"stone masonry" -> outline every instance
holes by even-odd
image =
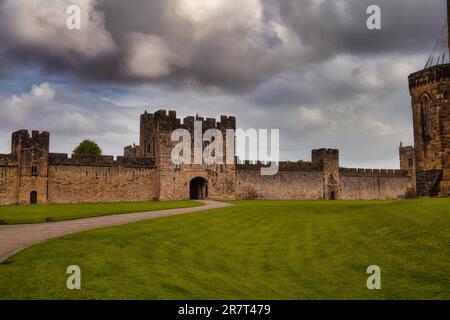
[[[141,116],[140,145],[128,146],[124,148],[124,156],[87,156],[53,153],[49,151],[49,132],[42,132],[21,130],[12,134],[11,154],[0,155],[0,205],[27,204],[100,202],[162,200],[178,200],[204,198],[220,199],[400,199],[412,196],[414,172],[403,163],[410,160],[413,149],[401,150],[402,170],[359,169],[343,168],[339,167],[339,151],[334,149],[322,149],[312,150],[312,162],[279,162],[279,173],[273,176],[262,176],[260,172],[262,164],[238,163],[234,155],[234,164],[174,164],[171,159],[171,152],[176,143],[171,141],[172,130],[183,128],[193,133],[194,121],[201,121],[204,133],[207,129],[218,128],[225,138],[227,129],[236,129],[236,117],[221,116],[220,120],[198,117],[177,118],[175,111],[161,110],[153,113],[145,113]]]
[[[434,66],[413,74],[409,76],[409,84],[412,101],[413,120],[414,130],[415,169],[416,190],[419,197],[439,196],[444,197],[450,195],[450,64]]]

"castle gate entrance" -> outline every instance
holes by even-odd
[[[30,194],[30,204],[32,205],[37,204],[37,193],[36,191],[32,191]]]
[[[190,199],[193,200],[197,200],[206,199],[208,196],[208,184],[206,179],[200,177],[196,177],[190,181]]]

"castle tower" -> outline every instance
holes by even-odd
[[[20,130],[12,134],[11,152],[12,156],[16,159],[19,167],[17,198],[16,204],[36,204],[47,203],[48,197],[48,169],[49,147],[49,132],[44,132],[32,131],[31,137],[28,130]]]
[[[157,167],[158,176],[157,185],[160,200],[178,200],[204,198],[223,199],[232,198],[235,182],[235,164],[218,164],[206,165],[205,163],[197,164],[193,162],[194,153],[191,149],[192,164],[174,164],[171,155],[173,148],[180,142],[173,142],[171,139],[173,131],[177,129],[184,129],[190,132],[192,140],[190,145],[194,148],[194,121],[202,123],[202,134],[209,129],[219,129],[224,139],[223,145],[225,146],[226,130],[236,128],[236,117],[221,116],[219,123],[216,119],[189,116],[182,120],[178,118],[175,111],[160,110],[153,113],[145,113],[141,115],[139,152],[141,157],[153,158]],[[226,158],[226,149],[224,149],[224,158]]]
[[[412,104],[414,131],[417,197],[450,196],[450,64],[445,62],[449,60],[450,43],[447,31],[447,42],[436,57],[431,56],[427,63],[426,68],[409,76],[409,87],[412,100]],[[447,7],[449,14],[447,20],[450,25],[450,0],[447,0]]]
[[[340,182],[339,159],[339,150],[335,149],[317,149],[312,151],[312,163],[316,165],[321,167],[323,171],[323,199],[330,200],[335,200],[340,199]]]
[[[414,147],[410,146],[403,146],[401,142],[399,149],[400,163],[400,169],[408,172],[408,174],[411,178],[411,182],[409,188],[407,197],[411,198],[415,197],[416,193],[416,173],[415,156],[415,152]]]

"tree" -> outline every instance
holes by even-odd
[[[99,156],[103,153],[102,152],[101,148],[95,142],[91,140],[83,140],[78,146],[78,147],[73,150],[73,153],[79,155],[86,155]]]

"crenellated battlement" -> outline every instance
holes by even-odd
[[[114,156],[100,156],[80,155],[72,154],[71,158],[69,158],[68,154],[60,153],[49,153],[49,165],[81,166],[107,166],[111,167],[116,166],[132,167],[149,168],[154,168],[155,164],[154,160],[146,158],[129,157],[125,157],[119,156],[114,160]]]
[[[16,156],[20,150],[25,150],[33,148],[48,152],[49,148],[49,144],[50,136],[49,132],[45,131],[41,132],[34,130],[30,134],[28,130],[24,129],[17,131],[12,134],[11,147],[11,153]]]
[[[139,148],[141,147],[134,144],[132,145],[126,146],[124,149],[124,156],[127,157],[135,157],[135,158],[140,156],[140,151],[142,150]]]
[[[173,131],[177,129],[186,129],[190,130],[193,129],[195,121],[202,121],[202,126],[203,130],[214,129],[236,129],[236,117],[232,116],[221,116],[219,122],[214,118],[208,118],[189,116],[183,119],[177,118],[176,111],[159,110],[153,113],[148,113],[147,111],[141,115],[141,127],[144,126],[155,131]]]
[[[412,146],[400,146],[400,150],[404,152],[414,152],[414,147]]]
[[[17,159],[11,154],[0,154],[0,167],[12,167],[17,166]]]
[[[313,164],[320,166],[325,170],[329,171],[331,170],[335,170],[337,171],[339,167],[339,150],[337,149],[329,149],[324,148],[320,149],[316,149],[312,150],[312,154],[311,158]]]
[[[444,65],[439,65],[428,68],[412,74],[408,77],[409,82],[409,86],[411,94],[413,94],[413,91],[422,88],[420,87],[425,87],[431,84],[440,82],[445,81],[450,81],[450,64],[442,64]]]
[[[321,172],[321,167],[311,162],[297,162],[283,161],[278,163],[279,171],[288,171],[311,172]],[[270,167],[271,164],[266,164],[259,162],[255,163],[249,160],[241,162],[243,163],[238,163],[236,169],[239,170],[260,170],[261,168]]]
[[[388,177],[408,177],[408,171],[406,170],[388,169],[376,169],[354,168],[340,168],[340,174],[344,175],[345,176],[365,176]]]
[[[337,149],[331,149],[324,148],[320,149],[313,149],[312,152],[313,155],[339,155],[339,150]]]
[[[327,162],[334,162],[337,166],[339,162],[339,150],[337,149],[329,149],[323,148],[321,149],[316,149],[312,150],[312,162],[316,164],[320,164],[322,165]]]

